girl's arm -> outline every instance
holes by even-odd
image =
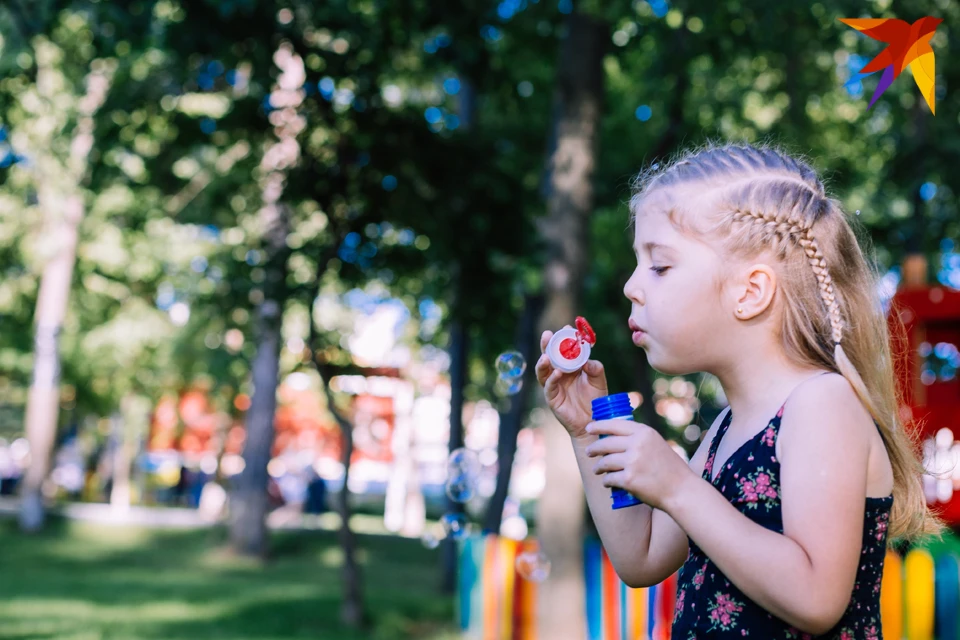
[[[847,381],[839,375],[825,375],[799,387],[790,398],[781,419],[780,446],[782,452],[780,482],[784,534],[780,534],[755,523],[737,509],[708,482],[692,474],[665,500],[664,508],[735,586],[759,605],[798,629],[814,634],[824,633],[839,621],[850,601],[861,553],[869,446],[874,424]],[[872,590],[873,584],[860,586]]]
[[[629,586],[635,588],[658,584],[678,570],[688,555],[689,547],[686,534],[668,514],[645,504],[614,510],[611,505],[611,489],[603,484],[603,476],[591,471],[597,459],[587,456],[583,449],[597,439],[597,435],[572,439],[585,490],[588,506],[604,547],[620,579]],[[725,412],[721,412],[709,430],[689,463],[691,470],[701,476],[712,439]]]

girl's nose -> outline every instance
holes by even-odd
[[[627,281],[624,286],[623,291],[624,295],[630,300],[642,305],[642,293],[639,288],[634,282],[635,278],[635,273]]]

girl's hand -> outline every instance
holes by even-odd
[[[542,354],[535,367],[538,382],[544,387],[544,393],[547,404],[558,420],[570,434],[574,438],[584,437],[586,424],[592,419],[592,400],[609,394],[603,366],[598,360],[588,360],[579,371],[567,373],[554,369],[545,350],[554,332],[546,330],[541,337],[541,348]]]
[[[592,470],[597,474],[605,474],[603,481],[604,486],[621,488],[636,496],[646,504],[661,510],[691,477],[695,476],[688,465],[657,431],[645,424],[619,419],[589,422],[585,430],[588,434],[608,436],[591,443],[584,451],[590,457],[600,457]]]

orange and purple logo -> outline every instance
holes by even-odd
[[[927,16],[909,24],[903,20],[883,18],[877,19],[839,19],[840,21],[872,38],[889,45],[858,72],[861,77],[883,69],[883,74],[868,106],[868,110],[908,65],[915,80],[931,111],[935,115],[935,60],[933,51],[929,43],[942,19]]]

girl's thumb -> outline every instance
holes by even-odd
[[[588,375],[595,376],[600,375],[603,370],[603,365],[599,361],[593,360],[589,360],[587,363],[586,368]]]

